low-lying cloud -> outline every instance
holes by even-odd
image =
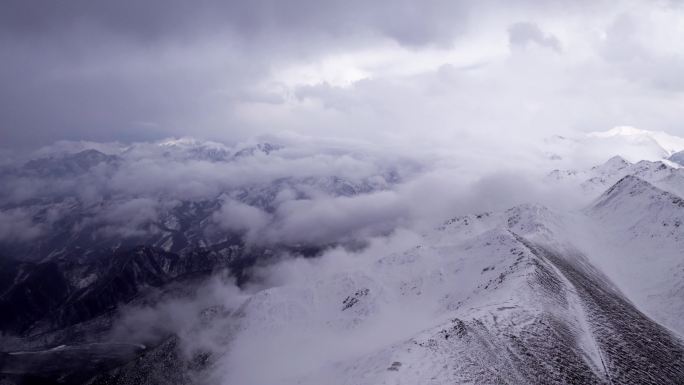
[[[464,146],[454,153],[426,153],[407,147],[400,157],[392,151],[337,143],[336,147],[291,140],[286,146],[265,144],[227,146],[219,143],[175,139],[126,145],[118,144],[59,143],[39,150],[28,160],[17,160],[3,171],[0,192],[4,241],[40,240],[57,233],[76,235],[64,239],[93,240],[103,245],[121,240],[134,244],[161,244],[164,233],[191,230],[197,245],[208,245],[227,234],[239,235],[249,245],[309,245],[356,244],[370,237],[389,234],[400,228],[416,229],[433,226],[455,215],[504,209],[513,205],[532,201],[572,203],[571,193],[543,185],[538,178],[552,169],[544,165],[546,155],[532,146],[503,149],[494,143],[490,153],[467,153]],[[515,168],[506,169],[500,165],[501,157],[517,157],[524,160]]]
[[[15,208],[17,209],[0,210],[0,242],[21,242],[30,241],[42,235],[47,229],[41,224],[34,223],[29,212],[20,208]]]

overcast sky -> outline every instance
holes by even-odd
[[[605,130],[621,124],[684,135],[684,7],[675,1],[531,1],[387,0],[375,1],[261,0],[245,1],[193,0],[47,1],[5,0],[0,6],[0,147],[38,147],[58,140],[139,141],[174,136],[189,136],[231,142],[259,135],[288,134],[404,144],[447,145],[473,139],[478,141],[580,131]]]

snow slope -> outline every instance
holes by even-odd
[[[663,324],[684,336],[684,200],[678,196],[660,189],[636,176],[626,176],[603,194],[585,211],[587,216],[579,221],[579,225],[573,228],[581,233],[576,239],[592,258],[592,262],[608,275],[638,307]]]
[[[684,346],[678,336],[645,315],[592,263],[596,256],[584,254],[584,240],[577,246],[572,244],[577,218],[536,205],[521,205],[501,213],[489,213],[453,218],[403,251],[387,254],[372,252],[355,255],[335,255],[316,262],[294,261],[299,265],[286,271],[307,272],[290,283],[261,291],[248,300],[239,313],[240,332],[236,334],[227,352],[215,361],[208,383],[270,384],[565,384],[569,383],[630,384],[672,384],[684,382]],[[633,195],[644,195],[659,205],[663,214],[671,209],[673,195],[648,189],[631,176],[617,184],[581,218],[613,227],[613,218]],[[631,228],[649,228],[650,234],[674,245],[678,240],[661,231],[652,220],[634,220]],[[262,370],[252,368],[256,361]]]

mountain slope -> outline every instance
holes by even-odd
[[[238,238],[201,248],[182,239],[212,239],[204,224],[217,207],[197,202],[179,203],[185,216],[163,217],[159,223],[170,231],[182,230],[172,244],[188,246],[179,253],[149,246],[95,252],[73,248],[36,263],[6,259],[0,266],[0,274],[10,282],[0,285],[0,315],[19,308],[21,316],[0,316],[3,329],[20,333],[17,337],[5,338],[0,356],[0,378],[16,383],[29,374],[50,382],[60,377],[69,383],[118,384],[157,384],[173,382],[208,385],[231,383],[247,385],[328,384],[684,384],[684,265],[681,257],[684,253],[684,199],[658,186],[674,186],[680,172],[664,163],[646,162],[632,164],[618,157],[585,173],[599,179],[595,187],[617,180],[581,212],[561,212],[536,204],[522,204],[503,211],[458,216],[421,235],[402,230],[357,249],[332,248],[317,258],[290,257],[268,265],[274,254],[291,252],[284,244],[273,250],[247,246]],[[228,266],[240,280],[240,270],[256,264],[252,277],[259,278],[238,288],[225,283],[199,294],[200,279]],[[276,184],[233,191],[232,199],[247,201],[247,196],[262,196],[264,208],[275,198],[269,193],[291,188],[287,179]],[[334,178],[311,180],[341,194],[362,194],[365,187]],[[116,314],[122,303],[127,305],[120,319]],[[560,179],[580,176],[558,173]]]
[[[678,196],[662,190],[637,177],[627,175],[596,200],[585,212],[588,217],[572,230],[578,232],[577,241],[592,258],[593,262],[616,283],[640,309],[684,336],[684,259],[684,200]]]
[[[546,180],[551,183],[567,183],[580,186],[582,191],[593,199],[624,177],[630,175],[640,178],[664,190],[680,196],[684,196],[684,168],[677,168],[664,161],[640,161],[636,163],[631,163],[619,156],[614,156],[604,163],[587,170],[554,170],[546,176]]]
[[[537,384],[676,384],[684,381],[684,346],[679,338],[641,312],[577,249],[563,241],[564,219],[544,207],[525,205],[500,213],[483,214],[449,221],[438,232],[425,238],[426,242],[404,252],[357,263],[361,265],[307,282],[272,289],[254,296],[240,312],[241,329],[223,363],[217,364],[216,378],[244,384],[288,383],[375,384],[430,383],[435,384],[468,383]],[[305,366],[296,358],[259,354],[261,362],[268,367],[289,368],[280,372],[256,374],[239,369],[257,357],[250,355],[248,345],[257,345],[259,352],[297,341],[300,330],[325,336],[326,345],[335,333],[343,333],[345,340],[374,335],[366,347],[313,358]],[[314,341],[296,347],[307,358],[307,352],[320,352],[321,347]],[[402,320],[397,309],[411,309],[414,320]]]

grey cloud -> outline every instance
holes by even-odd
[[[98,222],[105,225],[98,231],[107,237],[119,237],[123,238],[134,237],[140,237],[154,230],[153,224],[159,220],[159,214],[158,210],[159,203],[157,200],[148,198],[135,198],[121,202],[116,202],[113,206],[106,209],[100,213],[93,219],[95,223],[81,224],[81,226],[93,226],[97,227]]]
[[[196,125],[217,129],[230,129],[232,123],[225,112],[217,116],[216,112],[230,105],[231,95],[222,90],[239,89],[265,69],[257,60],[248,66],[239,59],[231,57],[230,48],[220,52],[201,44],[186,46],[177,45],[148,47],[109,39],[92,40],[85,31],[84,36],[73,39],[86,39],[85,48],[74,47],[71,38],[65,38],[65,42],[41,41],[21,45],[0,43],[0,50],[6,59],[0,77],[4,86],[0,93],[0,113],[3,117],[2,141],[27,147],[46,144],[59,139],[109,141],[126,141],[147,140],[184,132]]]
[[[606,30],[606,36],[601,53],[625,78],[631,81],[646,83],[664,91],[677,92],[684,90],[684,57],[680,52],[658,52],[657,47],[659,41],[653,41],[645,30],[644,21],[637,16],[630,13],[623,13],[616,17]]]
[[[561,52],[561,43],[556,37],[550,34],[545,34],[535,23],[525,22],[521,22],[512,25],[508,28],[509,40],[510,45],[514,48],[526,48],[531,42],[542,47],[546,47],[558,52]]]
[[[357,33],[379,33],[390,37],[402,43],[421,45],[449,38],[461,25],[453,20],[463,20],[462,14],[466,9],[464,2],[456,1],[433,0],[420,3],[404,0],[398,2],[326,1],[299,0],[286,2],[263,0],[245,2],[208,0],[190,2],[185,0],[136,2],[132,1],[110,2],[96,2],[80,0],[38,5],[16,0],[4,2],[0,24],[6,35],[23,37],[35,35],[42,36],[80,28],[90,28],[145,41],[183,36],[189,33],[203,33],[226,29],[247,39],[268,36],[274,32],[292,36],[300,36],[314,31],[319,34],[335,36]]]
[[[415,174],[415,162],[379,153],[361,153],[353,149],[323,149],[307,145],[287,147],[267,152],[254,150],[277,146],[225,146],[221,144],[184,139],[122,146],[102,144],[97,147],[114,151],[109,157],[101,155],[102,162],[85,165],[75,172],[49,174],[32,172],[33,163],[57,168],[95,150],[63,155],[63,151],[79,149],[86,143],[58,143],[54,149],[42,148],[36,153],[48,157],[21,165],[21,161],[0,175],[0,207],[8,207],[11,211],[3,211],[2,241],[11,241],[21,235],[25,239],[64,237],[53,241],[90,241],[106,244],[111,240],[164,242],[166,232],[176,230],[189,215],[198,227],[192,232],[201,238],[241,233],[247,243],[321,243],[342,241],[390,230],[398,214],[394,203],[388,206],[382,197],[370,193],[389,189],[400,180]],[[45,216],[61,220],[56,223]],[[210,153],[217,158],[205,158]],[[59,208],[57,213],[45,213]],[[12,207],[23,207],[20,212]]]
[[[504,153],[495,151],[490,154],[494,159],[473,158],[472,154],[427,156],[413,148],[400,157],[382,152],[339,147],[331,149],[291,142],[287,147],[266,154],[257,152],[251,155],[233,158],[243,148],[186,139],[121,146],[113,155],[117,162],[95,164],[77,174],[46,176],[11,172],[3,176],[0,204],[6,207],[22,206],[28,209],[20,222],[23,233],[39,237],[52,232],[53,221],[40,221],[46,206],[61,210],[50,216],[64,219],[58,230],[75,233],[85,232],[99,241],[154,238],[156,243],[168,229],[177,229],[183,216],[202,207],[195,220],[201,225],[195,231],[213,239],[222,234],[241,234],[248,244],[316,244],[353,243],[376,235],[389,233],[401,227],[436,223],[448,216],[478,208],[482,211],[509,206],[532,194],[543,195],[525,186],[534,185],[521,177],[494,175],[490,179],[475,183],[481,174],[487,175],[500,166],[497,160]],[[79,150],[84,143],[69,144],[61,142],[52,151]],[[208,149],[225,158],[207,159],[196,149]],[[3,238],[14,237],[17,233],[6,226]],[[37,153],[50,156],[50,148],[43,148]],[[115,149],[117,145],[99,145],[98,148]],[[198,202],[197,208],[182,205],[188,202]],[[496,191],[517,192],[496,195]],[[59,163],[59,157],[51,158],[53,163]],[[526,152],[522,147],[515,152]]]
[[[402,220],[407,220],[409,211],[406,205],[395,192],[385,191],[351,197],[337,197],[287,201],[280,205],[276,214],[276,222],[266,235],[274,240],[282,239],[309,244],[322,244],[341,241],[363,239],[368,236],[388,233],[401,224]]]
[[[0,242],[21,242],[30,241],[39,237],[46,231],[46,228],[41,224],[34,223],[30,213],[20,208],[15,208],[17,209],[0,210]]]
[[[227,319],[223,322],[209,324],[203,314],[209,309],[215,309],[226,312],[236,309],[247,297],[235,284],[233,280],[220,274],[215,274],[211,278],[195,287],[190,294],[179,298],[174,296],[162,297],[157,303],[144,305],[129,305],[120,309],[114,327],[109,333],[111,340],[145,344],[157,341],[172,332],[181,337],[182,347],[189,357],[193,354],[195,349],[210,350],[226,344],[231,335],[225,335],[231,326],[232,319]]]
[[[212,215],[212,220],[218,224],[221,229],[235,232],[244,233],[248,242],[256,242],[260,234],[269,224],[272,218],[268,213],[257,207],[251,206],[235,200],[227,200],[222,203],[221,208]]]
[[[4,85],[0,90],[0,142],[5,146],[30,148],[63,139],[131,142],[192,133],[199,136],[239,141],[255,134],[270,133],[279,128],[254,126],[240,118],[240,104],[282,103],[282,96],[254,88],[272,71],[294,61],[312,61],[331,51],[366,47],[390,39],[409,47],[446,46],[469,25],[471,4],[461,1],[436,0],[417,2],[411,0],[374,2],[301,0],[284,2],[271,0],[243,1],[204,0],[193,2],[183,0],[123,1],[110,2],[77,0],[41,3],[12,0],[2,3],[0,14],[0,52],[3,58],[0,81]]]
[[[0,75],[0,146],[23,150],[63,139],[132,142],[187,135],[231,142],[287,131],[312,136],[340,137],[377,143],[401,140],[430,146],[481,137],[499,137],[515,130],[532,135],[531,131],[601,130],[621,123],[673,131],[681,130],[676,109],[679,101],[659,95],[645,100],[650,91],[676,91],[681,89],[681,54],[664,52],[655,36],[644,35],[648,43],[627,44],[631,34],[609,28],[605,45],[586,31],[606,29],[605,18],[626,7],[622,3],[501,1],[468,2],[432,1],[353,2],[299,0],[292,2],[264,0],[246,2],[206,0],[199,1],[95,2],[78,0],[38,5],[12,0],[4,3],[0,18],[0,51],[4,59]],[[369,71],[369,78],[339,88],[309,73],[332,56],[342,56],[330,71],[334,77],[347,70],[346,58],[371,53],[382,56],[384,50],[402,49],[404,55],[390,63],[411,65],[424,61],[426,53],[435,63],[407,74],[385,71],[385,64],[359,62],[357,69]],[[513,50],[530,45],[559,50],[563,39],[563,55],[544,55],[543,48],[512,58],[504,52],[488,52],[490,44],[497,49],[508,38]],[[281,70],[301,68],[303,80],[277,78]],[[662,7],[636,1],[635,8],[659,11]],[[618,76],[639,82],[636,89],[625,85]],[[643,59],[624,61],[619,55],[637,57],[643,52]],[[511,24],[513,18],[538,22]],[[470,63],[451,63],[475,55]],[[435,67],[454,69],[435,74]],[[554,26],[545,32],[539,26]]]

